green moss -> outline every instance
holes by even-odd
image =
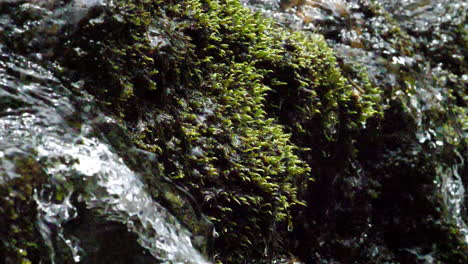
[[[129,1],[109,10],[95,10],[73,35],[68,47],[64,64],[80,73],[79,78],[85,78],[87,89],[99,99],[104,107],[126,125],[140,148],[157,153],[162,164],[162,171],[178,183],[186,187],[201,205],[204,213],[214,222],[219,236],[215,242],[215,252],[221,260],[232,263],[263,256],[265,247],[269,255],[281,251],[281,237],[294,227],[292,209],[306,205],[298,196],[299,188],[306,188],[313,171],[299,156],[309,151],[321,151],[298,148],[295,143],[315,139],[317,145],[307,144],[302,146],[317,146],[320,142],[351,142],[352,133],[381,111],[377,106],[381,94],[368,84],[352,88],[338,70],[333,53],[321,36],[303,33],[294,33],[246,9],[237,1],[208,1],[188,0],[183,1]],[[100,17],[101,23],[91,23],[95,17]],[[365,78],[364,73],[358,72],[359,78]]]
[[[47,179],[39,166],[32,158],[17,156],[11,160],[17,170],[8,172],[0,171],[0,216],[0,255],[3,260],[9,263],[29,263],[37,261],[40,252],[44,250],[41,246],[40,236],[34,225],[36,219],[35,202],[33,198],[33,191]]]

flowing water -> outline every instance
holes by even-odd
[[[300,30],[323,34],[329,44],[334,50],[342,68],[364,66],[373,84],[382,88],[390,99],[399,98],[408,106],[417,126],[416,136],[421,144],[429,143],[434,152],[442,153],[453,152],[456,156],[449,162],[439,162],[434,184],[438,187],[448,213],[457,224],[468,246],[468,229],[463,217],[465,206],[465,188],[467,183],[463,181],[463,169],[466,158],[451,147],[466,140],[466,116],[449,112],[447,107],[450,96],[448,92],[451,88],[460,90],[459,101],[466,101],[465,87],[468,80],[464,58],[466,50],[466,17],[467,5],[466,1],[440,0],[407,0],[403,1],[381,0],[374,1],[356,0],[243,0],[244,5],[275,19],[282,24],[295,30]],[[446,123],[456,124],[456,120],[465,120],[464,128],[457,126],[449,128]],[[433,112],[440,113],[439,118],[431,118]],[[350,85],[359,86],[350,79]]]
[[[105,3],[97,0],[77,0],[65,5],[54,6],[54,1],[27,1],[18,8],[40,18],[21,27],[15,25],[15,14],[9,15],[4,13],[0,18],[0,31],[12,38],[18,35],[20,44],[26,32],[35,32],[30,37],[35,44],[33,53],[20,54],[0,41],[0,183],[5,184],[18,177],[19,160],[32,159],[42,173],[48,176],[46,181],[34,187],[34,199],[37,204],[37,227],[50,253],[50,263],[68,263],[75,262],[98,263],[105,260],[104,253],[97,252],[104,244],[112,245],[112,241],[92,241],[112,239],[108,234],[118,231],[119,239],[124,240],[126,232],[138,242],[140,249],[129,253],[137,256],[124,256],[121,263],[208,263],[192,244],[192,239],[196,239],[172,214],[154,199],[155,192],[164,197],[169,197],[174,203],[181,204],[196,221],[196,210],[190,206],[190,197],[181,192],[151,166],[158,162],[152,154],[138,151],[130,144],[130,140],[114,121],[98,111],[91,97],[81,91],[80,82],[70,83],[57,77],[57,65],[44,59],[47,55],[46,47],[54,46],[54,34],[63,34],[60,29],[79,20],[90,6]],[[157,190],[149,190],[144,181],[145,174],[161,180]],[[110,247],[101,251],[115,254]],[[8,2],[0,8],[8,9]]]

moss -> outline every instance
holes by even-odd
[[[215,242],[215,253],[229,264],[264,255],[281,251],[281,237],[294,227],[292,209],[306,205],[298,196],[299,188],[304,188],[312,178],[310,167],[298,157],[311,151],[295,145],[311,140],[316,143],[301,145],[317,147],[313,152],[320,152],[322,142],[348,142],[349,149],[354,131],[363,126],[368,118],[379,113],[380,92],[366,84],[356,93],[339,71],[333,54],[321,36],[292,32],[242,7],[239,1],[128,1],[113,8],[93,10],[70,39],[75,40],[67,44],[64,64],[79,73],[77,77],[86,79],[86,88],[99,99],[104,107],[126,125],[140,148],[156,153],[162,162],[162,170],[176,182],[186,187],[201,205],[204,213],[214,222],[219,236]]]
[[[16,169],[13,173],[0,170],[0,215],[3,215],[0,219],[0,252],[1,259],[9,263],[30,263],[37,262],[41,253],[45,251],[40,242],[41,237],[34,225],[36,219],[35,202],[33,198],[33,191],[45,182],[46,178],[39,166],[32,158],[18,155],[13,158],[6,156],[1,157],[7,162],[11,162]]]

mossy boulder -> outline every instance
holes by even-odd
[[[358,95],[341,75],[332,52],[320,35],[292,32],[246,9],[237,1],[127,1],[110,8],[94,8],[71,36],[72,41],[66,44],[64,64],[77,73],[76,79],[84,78],[88,91],[99,99],[105,109],[118,118],[130,131],[137,146],[157,154],[163,165],[163,171],[190,192],[202,206],[202,210],[215,224],[219,237],[215,241],[215,252],[228,263],[261,257],[265,252],[269,254],[281,251],[280,237],[294,227],[292,211],[306,205],[297,195],[313,178],[313,169],[298,156],[322,155],[328,145],[339,142],[347,152],[352,152],[352,136],[370,117],[379,115],[380,92],[370,85],[364,85]]]
[[[81,87],[93,95],[106,114],[116,119],[131,137],[128,143],[116,148],[124,159],[129,159],[123,152],[134,145],[155,155],[156,159],[126,160],[130,167],[153,166],[158,175],[166,175],[195,198],[194,204],[214,223],[216,230],[212,251],[215,261],[227,263],[245,263],[260,259],[266,261],[292,253],[311,263],[328,263],[413,261],[433,247],[429,241],[436,240],[435,255],[443,261],[454,262],[466,259],[466,250],[455,225],[444,210],[443,200],[434,182],[441,169],[460,165],[443,157],[466,152],[466,142],[448,142],[445,149],[430,148],[437,138],[420,144],[417,132],[437,124],[442,134],[453,133],[458,140],[459,122],[451,123],[449,117],[463,112],[462,93],[457,89],[446,91],[451,98],[442,109],[431,109],[425,113],[424,126],[413,113],[412,97],[417,95],[410,74],[400,73],[401,84],[394,87],[374,82],[361,65],[350,65],[337,60],[321,34],[294,32],[250,11],[234,0],[125,0],[110,4],[90,7],[76,19],[76,23],[37,27],[43,39],[40,46],[31,45],[39,33],[25,30],[38,19],[38,12],[45,16],[49,12],[16,3],[0,4],[1,10],[7,10],[15,25],[26,29],[22,31],[7,29],[2,37],[8,47],[18,53],[39,55],[52,65],[58,78],[74,93],[81,94]],[[5,178],[0,184],[0,211],[6,215],[0,222],[4,227],[13,221],[20,226],[1,229],[2,241],[8,260],[28,262],[41,254],[40,237],[33,224],[36,212],[25,208],[35,208],[32,189],[46,180],[32,161],[26,160],[17,179]],[[186,206],[171,192],[161,192],[161,184],[174,186],[149,173],[141,173],[155,200],[159,200],[195,234],[207,233],[190,214],[181,213]],[[409,46],[409,37],[394,24],[386,35],[393,48],[402,55],[411,55],[415,50]],[[89,239],[89,231],[77,220],[73,234],[83,240]],[[140,251],[133,235],[124,233],[121,240],[128,242],[130,252]],[[83,211],[79,213],[96,228],[102,225],[92,212]],[[386,13],[380,8],[369,6],[365,13],[371,17]],[[117,224],[109,236],[125,231],[122,225]],[[105,250],[96,255],[96,261],[108,254]],[[421,245],[421,251],[403,249]],[[399,189],[401,182],[409,183],[407,188]],[[408,240],[399,245],[399,236]],[[417,221],[420,216],[425,216],[423,224]]]

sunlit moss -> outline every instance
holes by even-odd
[[[341,128],[351,131],[362,127],[368,118],[382,111],[376,106],[380,99],[379,91],[366,84],[356,93],[339,71],[333,53],[320,35],[295,33],[276,25],[271,21],[251,12],[235,0],[217,1],[186,0],[182,1],[127,1],[110,10],[94,10],[88,19],[99,17],[105,21],[99,24],[83,23],[75,33],[69,47],[65,64],[84,73],[88,90],[94,95],[131,130],[136,144],[140,147],[158,154],[165,173],[178,183],[186,187],[201,205],[204,213],[214,222],[219,236],[215,241],[215,254],[228,263],[241,262],[246,259],[260,257],[265,253],[270,254],[281,251],[281,236],[293,228],[292,208],[306,205],[298,196],[298,188],[304,188],[312,178],[311,169],[297,154],[309,151],[294,145],[306,139],[317,138],[317,142],[326,141],[337,141],[339,137],[351,137],[352,133],[342,132]]]

